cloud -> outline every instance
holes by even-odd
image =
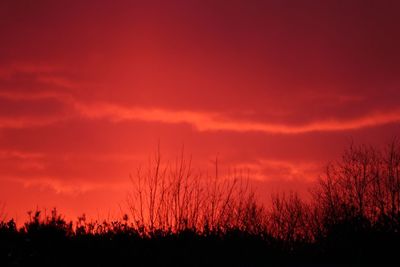
[[[82,116],[93,119],[106,118],[116,122],[134,120],[138,120],[173,124],[182,123],[190,124],[199,131],[223,131],[246,132],[259,132],[271,134],[298,134],[314,132],[325,132],[354,130],[367,127],[371,127],[400,122],[400,111],[377,112],[365,115],[357,118],[345,119],[328,119],[316,121],[310,123],[297,125],[249,121],[241,121],[224,118],[223,114],[209,112],[181,111],[153,108],[141,108],[135,107],[131,108],[110,104],[104,104],[84,105],[77,102],[75,106]]]
[[[53,73],[61,70],[61,68],[60,67],[48,64],[37,63],[21,62],[13,62],[13,63],[0,66],[0,78],[3,79],[11,79],[14,75],[22,73],[23,74],[33,74],[35,75],[49,73]]]
[[[0,117],[0,129],[5,128],[19,129],[44,126],[55,123],[60,121],[60,117],[41,117],[39,118],[26,116],[28,117]]]
[[[72,184],[64,182],[60,179],[53,178],[49,177],[39,177],[35,179],[18,179],[14,178],[13,181],[18,181],[25,187],[32,187],[47,188],[52,190],[58,194],[68,194],[72,195],[77,194],[84,193],[104,187],[104,185],[100,185],[98,182],[96,183],[81,182],[78,184]]]
[[[22,92],[6,91],[0,92],[0,102],[2,106],[0,108],[0,129],[20,129],[45,126],[63,121],[74,116],[71,107],[74,102],[73,98],[68,94],[42,90],[35,92]]]
[[[39,153],[28,152],[20,150],[0,150],[0,159],[7,159],[11,158],[16,159],[21,159],[25,160],[25,159],[29,160],[41,158],[44,156],[43,154]]]
[[[39,100],[49,98],[54,98],[58,99],[62,96],[60,93],[56,93],[48,91],[41,91],[33,93],[26,92],[22,92],[2,91],[4,92],[0,92],[0,98],[10,100]]]
[[[46,190],[50,190],[56,194],[71,195],[75,195],[87,193],[92,191],[108,189],[106,190],[119,190],[126,189],[129,184],[128,182],[106,183],[102,183],[98,181],[79,181],[79,183],[76,182],[66,181],[55,176],[38,175],[34,175],[26,179],[26,177],[20,176],[13,176],[7,175],[0,178],[0,184],[8,181],[16,182],[26,188],[32,188]]]
[[[115,103],[99,102],[94,101],[90,103],[80,101],[72,95],[67,93],[57,92],[47,90],[32,93],[18,92],[0,92],[0,98],[7,99],[13,101],[32,101],[32,103],[44,99],[56,101],[64,104],[69,110],[68,116],[64,116],[59,114],[50,114],[44,117],[36,117],[31,114],[17,117],[9,116],[0,116],[0,128],[24,128],[47,125],[59,122],[68,118],[81,117],[94,120],[99,119],[107,119],[112,122],[133,121],[131,120],[150,122],[155,122],[169,124],[187,124],[192,126],[197,130],[201,132],[229,131],[232,132],[257,132],[269,134],[283,134],[290,135],[317,132],[333,132],[353,130],[400,122],[400,110],[379,111],[366,113],[357,117],[347,118],[320,118],[310,122],[300,124],[284,122],[280,123],[240,119],[242,120],[234,119],[232,113],[228,118],[223,112],[213,112],[186,110],[177,110],[153,107],[130,107],[119,105]]]
[[[263,181],[267,182],[272,180],[294,180],[299,179],[304,181],[308,181],[313,180],[318,176],[321,169],[321,165],[313,161],[301,162],[294,162],[286,160],[268,159],[261,159],[251,162],[244,162],[236,164],[234,168],[248,173],[250,179],[254,180]]]

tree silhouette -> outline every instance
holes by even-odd
[[[161,232],[177,232],[189,230],[200,233],[215,232],[223,232],[234,229],[257,233],[264,231],[265,219],[264,208],[258,202],[254,193],[250,189],[246,178],[237,176],[225,178],[219,178],[217,170],[214,177],[204,176],[194,171],[191,166],[191,161],[186,161],[183,155],[173,164],[162,164],[159,151],[146,169],[138,169],[136,176],[131,178],[133,189],[129,196],[128,203],[135,225],[149,233],[156,231]]]
[[[38,210],[29,213],[29,220],[19,229],[12,218],[8,222],[3,218],[0,223],[0,266],[54,265],[61,266],[82,265],[101,266],[134,264],[140,266],[264,266],[270,264],[285,266],[316,264],[354,264],[358,265],[398,263],[397,255],[400,248],[400,142],[395,139],[383,149],[365,145],[350,145],[339,160],[329,164],[312,189],[310,201],[300,198],[296,192],[275,194],[266,206],[259,202],[249,183],[248,177],[235,174],[229,177],[220,177],[217,164],[214,176],[206,175],[194,170],[190,159],[185,159],[183,153],[172,164],[162,162],[159,151],[145,168],[138,169],[136,175],[132,177],[132,190],[128,199],[130,215],[124,214],[120,220],[106,221],[88,221],[85,215],[79,216],[75,223],[67,222],[54,208],[48,217]]]

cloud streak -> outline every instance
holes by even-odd
[[[53,114],[43,117],[36,117],[29,114],[25,116],[16,117],[8,116],[0,116],[0,128],[21,128],[38,127],[56,123],[64,120],[68,118],[77,118],[81,117],[92,120],[101,119],[106,119],[116,123],[126,121],[140,121],[170,124],[187,124],[193,126],[193,128],[201,132],[227,131],[240,133],[245,132],[256,132],[268,134],[284,134],[288,135],[301,134],[316,132],[332,132],[354,130],[370,127],[375,127],[387,124],[400,122],[400,110],[383,111],[367,113],[359,117],[342,119],[335,118],[321,119],[307,123],[297,124],[283,123],[271,123],[263,121],[237,120],[227,117],[222,113],[185,110],[175,110],[159,108],[145,107],[129,107],[107,102],[99,102],[87,103],[79,101],[69,94],[49,91],[42,91],[31,94],[24,93],[0,92],[0,98],[16,101],[22,100],[35,101],[43,99],[53,99],[70,107],[71,112],[67,117]]]
[[[88,105],[76,104],[76,108],[82,116],[92,119],[106,118],[114,122],[135,120],[173,124],[184,123],[191,125],[199,131],[222,131],[245,132],[258,132],[270,134],[300,134],[314,132],[329,132],[338,131],[355,130],[367,127],[373,127],[387,124],[400,122],[400,111],[396,111],[378,112],[369,114],[356,118],[340,120],[338,119],[327,119],[299,125],[281,124],[276,124],[264,122],[244,121],[233,120],[225,117],[221,114],[208,112],[180,111],[170,110],[155,108],[130,108],[109,104],[104,104]]]
[[[61,121],[62,119],[58,117],[32,117],[28,116],[26,117],[0,117],[0,129],[21,129],[35,127],[39,127],[48,125]]]

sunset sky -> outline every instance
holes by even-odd
[[[214,170],[213,163],[217,156],[222,170],[238,169],[247,170],[259,193],[267,199],[270,193],[282,190],[298,190],[303,193],[322,171],[327,162],[339,159],[341,151],[352,142],[382,145],[400,133],[400,1],[214,1],[7,1],[0,1],[0,204],[4,203],[8,217],[24,220],[29,209],[58,207],[61,212],[73,218],[83,213],[99,217],[119,212],[119,205],[123,206],[130,186],[129,175],[146,162],[159,145],[163,158],[173,160],[182,150],[193,159],[193,166],[205,172]]]

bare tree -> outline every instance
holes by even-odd
[[[272,204],[269,216],[269,230],[273,236],[285,242],[290,245],[299,240],[307,240],[311,239],[309,231],[309,208],[306,203],[302,201],[296,193],[291,192],[288,196],[285,193],[272,196]]]
[[[186,160],[183,153],[176,160],[173,164],[163,164],[159,151],[145,169],[139,168],[135,177],[131,177],[133,189],[128,198],[128,204],[132,215],[137,227],[141,228],[150,233],[156,230],[162,232],[191,230],[201,232],[223,232],[233,228],[254,232],[262,229],[265,219],[263,207],[257,202],[254,193],[250,190],[247,179],[240,176],[221,178],[218,173],[218,166],[217,161],[215,176],[203,175],[199,172],[194,170],[191,165],[191,159]]]
[[[344,221],[351,221],[376,226],[383,222],[398,225],[400,195],[400,146],[395,138],[383,151],[370,146],[362,145],[358,146],[352,145],[345,151],[341,160],[327,166],[325,174],[319,179],[319,183],[313,191],[313,205],[318,216],[321,220],[319,224],[327,226],[334,225]]]

